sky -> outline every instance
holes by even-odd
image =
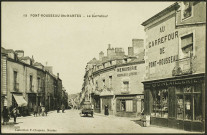
[[[124,48],[125,54],[128,52],[127,48],[132,45],[132,39],[144,39],[145,36],[144,27],[140,24],[175,2],[2,2],[1,15],[2,19],[1,44],[5,49],[24,50],[24,55],[32,57],[33,56],[36,62],[39,62],[45,65],[53,67],[53,75],[59,73],[63,83],[63,86],[69,94],[81,92],[86,64],[94,57],[98,59],[100,51],[103,51],[105,55],[109,43],[113,47],[120,47]],[[61,15],[73,15],[75,14],[81,15],[81,17],[61,17]],[[48,14],[60,15],[60,17],[44,17]],[[91,17],[94,15],[101,15],[106,17]]]

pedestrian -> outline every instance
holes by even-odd
[[[34,118],[36,116],[37,118],[37,112],[38,110],[37,105],[34,105]]]
[[[105,115],[109,115],[108,109],[108,105],[105,105]]]
[[[45,114],[47,117],[48,108],[46,105],[45,110]]]
[[[65,108],[64,104],[62,104],[61,109],[62,109],[62,113],[64,113]]]
[[[38,114],[40,117],[41,111],[41,106],[38,106]]]
[[[57,113],[59,113],[60,108],[58,104],[57,109]]]
[[[44,116],[45,111],[45,107],[43,105],[41,109],[42,111],[42,116]]]
[[[9,111],[7,107],[5,105],[3,108],[2,114],[3,112],[3,126],[5,122],[7,125],[7,121],[8,122],[10,118],[9,115]]]
[[[14,119],[14,124],[16,124],[17,111],[17,108],[15,106],[12,111],[12,112]]]

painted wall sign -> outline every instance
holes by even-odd
[[[162,44],[168,41],[172,40],[176,38],[178,38],[178,31],[175,31],[175,32],[168,34],[155,40],[148,43],[148,47],[150,48],[155,46],[158,45]]]
[[[117,68],[117,72],[129,71],[136,70],[137,70],[137,66],[129,66],[127,67]]]
[[[137,72],[131,72],[129,73],[117,74],[117,77],[130,76],[137,75]]]
[[[172,63],[178,60],[178,55],[173,55],[175,56],[172,56],[160,59],[156,61],[149,62],[149,68],[156,67],[157,65],[161,66],[159,65],[163,65],[167,64]]]

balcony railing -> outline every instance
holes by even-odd
[[[19,89],[19,83],[14,83],[14,91],[17,91],[18,93]]]
[[[179,60],[175,62],[175,66],[172,72],[172,75],[175,76],[183,75],[188,74],[192,74],[193,73],[192,62],[192,57],[186,57],[188,58],[179,59]]]

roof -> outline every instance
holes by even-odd
[[[25,52],[22,50],[15,50],[15,52]]]
[[[5,49],[6,53],[11,53],[11,52],[15,53],[13,49]]]
[[[1,47],[1,53],[7,53],[5,48]]]
[[[174,10],[178,7],[179,7],[179,6],[178,2],[175,2],[175,3],[166,8],[153,16],[147,20],[142,23],[141,25],[145,26],[149,24],[150,22],[154,21],[158,18],[164,15],[165,14],[170,12]]]
[[[36,63],[35,61],[34,66],[43,66],[41,63],[37,62]]]
[[[21,60],[23,60],[32,59],[28,56],[23,57],[19,58]]]

